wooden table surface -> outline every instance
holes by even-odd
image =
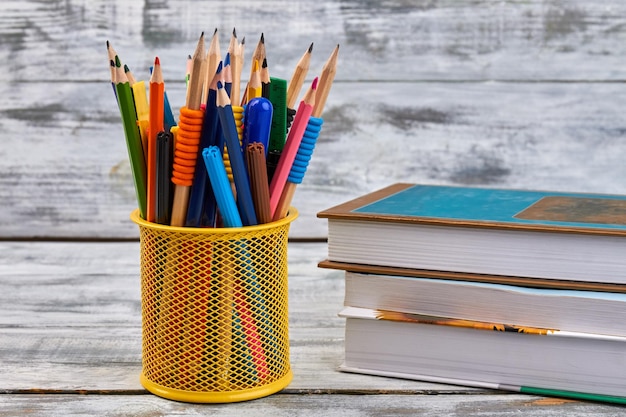
[[[340,272],[320,269],[315,265],[326,256],[326,222],[314,216],[318,211],[397,181],[626,194],[626,83],[626,3],[619,0],[589,1],[388,0],[384,2],[353,0],[194,1],[190,0],[67,0],[63,1],[3,0],[0,6],[0,267],[0,416],[149,416],[158,415],[389,416],[394,415],[499,416],[521,414],[532,416],[614,416],[624,412],[617,406],[337,372],[343,357],[344,320],[337,317],[343,302],[343,277]],[[289,311],[292,382],[284,391],[252,402],[222,405],[196,405],[164,400],[145,391],[138,381],[141,365],[141,326],[138,229],[128,218],[136,205],[122,126],[111,88],[105,42],[109,40],[137,78],[148,80],[147,69],[157,54],[162,62],[168,95],[176,115],[183,101],[185,61],[200,33],[218,31],[225,52],[233,26],[246,41],[246,59],[264,32],[271,76],[288,79],[302,53],[315,42],[308,82],[318,73],[335,45],[340,44],[338,73],[325,109],[323,130],[303,184],[298,187],[294,203],[301,213],[291,228],[289,250]]]

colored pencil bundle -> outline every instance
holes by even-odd
[[[313,80],[296,109],[295,105],[309,70],[313,44],[309,46],[298,62],[289,82],[276,77],[270,77],[263,33],[251,57],[249,79],[245,88],[240,88],[244,57],[245,38],[240,43],[234,30],[226,55],[222,60],[216,28],[207,51],[203,32],[199,39],[194,52],[187,60],[185,79],[187,88],[186,103],[182,106],[178,124],[173,118],[166,92],[160,60],[156,57],[149,82],[149,95],[143,81],[138,82],[107,41],[112,83],[122,118],[140,214],[146,221],[175,226],[202,227],[215,227],[240,224],[232,216],[240,217],[242,227],[279,220],[286,215],[297,185],[301,182],[322,124],[321,115],[336,73],[338,46],[333,51],[323,67],[320,75]],[[221,204],[234,200],[237,213]],[[228,213],[229,221],[224,222],[222,213]],[[232,198],[224,198],[223,192],[232,193]],[[216,157],[223,158],[223,164],[216,164]],[[163,181],[169,176],[171,181]]]

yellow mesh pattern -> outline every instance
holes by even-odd
[[[287,242],[290,223],[298,216],[294,208],[284,220],[259,226],[227,229],[169,227],[146,222],[135,212],[130,216],[140,228],[142,325],[142,382],[146,388],[156,387],[160,395],[180,400],[176,393],[190,393],[194,395],[181,399],[202,402],[223,402],[244,400],[270,394],[263,386],[271,386],[273,391],[283,389],[291,379],[289,356],[287,262]],[[231,400],[227,393],[238,393]],[[248,390],[252,397],[245,397]]]

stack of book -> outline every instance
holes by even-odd
[[[346,318],[344,371],[592,400],[626,403],[626,196],[403,184],[394,185],[318,213],[318,217],[328,219],[328,258],[318,265],[345,271],[345,309],[339,314]]]

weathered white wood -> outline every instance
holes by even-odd
[[[626,33],[626,4],[619,0],[546,2],[539,0],[520,1],[458,0],[409,2],[396,0],[383,3],[373,2],[326,0],[311,3],[305,0],[237,1],[202,1],[183,0],[131,2],[123,0],[71,0],[62,3],[27,0],[3,0],[0,31],[3,41],[0,57],[4,71],[0,71],[0,79],[7,81],[60,80],[106,80],[108,75],[105,41],[110,40],[133,71],[146,70],[157,54],[164,64],[166,79],[183,79],[187,54],[192,52],[201,30],[211,35],[215,27],[219,29],[222,51],[226,50],[232,28],[236,27],[240,39],[245,37],[248,62],[261,33],[265,35],[270,70],[278,76],[289,77],[298,59],[311,42],[315,43],[312,70],[319,70],[335,44],[341,44],[341,62],[337,77],[346,80],[501,79],[613,80],[626,78],[622,59],[626,52],[623,40]]]
[[[396,395],[333,395],[311,393],[306,395],[276,394],[249,402],[226,404],[189,404],[170,401],[149,395],[0,395],[0,417],[21,415],[55,417],[104,416],[198,416],[202,415],[247,417],[268,416],[278,417],[309,416],[341,417],[362,416],[374,417],[407,415],[464,417],[522,415],[530,417],[549,417],[553,416],[584,417],[620,415],[622,409],[615,406],[518,395],[505,395],[490,393],[484,395],[426,394]]]
[[[184,99],[183,77],[186,55],[192,51],[199,33],[218,27],[224,52],[233,26],[246,38],[248,58],[261,32],[265,35],[271,76],[289,78],[296,62],[311,42],[315,42],[309,82],[317,74],[335,44],[341,44],[338,73],[325,110],[322,134],[304,183],[298,187],[294,203],[302,215],[292,226],[290,237],[326,237],[326,223],[314,216],[320,210],[397,181],[626,193],[622,112],[625,107],[626,3],[619,1],[530,1],[448,0],[433,2],[325,0],[313,3],[303,0],[174,1],[70,0],[61,3],[32,0],[3,0],[0,9],[0,239],[63,238],[70,239],[137,238],[137,227],[127,218],[135,203],[120,120],[109,82],[105,42],[108,38],[139,79],[147,79],[147,68],[158,54],[163,64],[169,97],[176,111]],[[223,406],[198,406],[167,401],[145,393],[138,381],[141,359],[138,243],[32,243],[4,241],[0,249],[0,416],[29,415],[63,416],[102,415],[392,415],[489,415],[570,416],[617,415],[622,409],[615,407],[336,372],[343,355],[343,320],[337,317],[344,296],[341,272],[317,269],[316,263],[325,257],[325,244],[290,244],[290,339],[294,380],[283,393],[253,402]],[[45,395],[44,391],[91,395]]]
[[[290,237],[326,237],[326,222],[315,217],[318,211],[394,182],[485,185],[489,186],[618,193],[626,193],[626,169],[622,157],[626,152],[622,111],[626,106],[626,85],[616,83],[338,83],[333,87],[327,104],[322,131],[303,183],[297,187],[293,203],[302,215],[292,225]],[[101,238],[136,237],[139,232],[128,216],[136,205],[122,127],[113,95],[107,83],[64,84],[57,94],[47,94],[36,84],[19,85],[26,93],[14,102],[0,101],[3,135],[0,145],[0,175],[0,237],[64,237]],[[175,84],[171,90],[172,103],[183,103],[182,84]],[[43,119],[24,120],[28,113]],[[0,95],[8,90],[0,85]]]
[[[141,322],[139,276],[139,243],[44,243],[0,242],[0,251],[6,261],[0,264],[0,375],[10,376],[0,379],[0,390],[142,390],[138,377],[141,370]],[[311,390],[449,390],[450,386],[339,373],[337,369],[343,358],[344,320],[336,315],[342,308],[344,284],[341,272],[316,268],[317,262],[326,256],[326,244],[300,243],[289,246],[289,303],[291,363],[295,378],[288,388]],[[470,392],[475,391],[467,388],[459,389]]]

